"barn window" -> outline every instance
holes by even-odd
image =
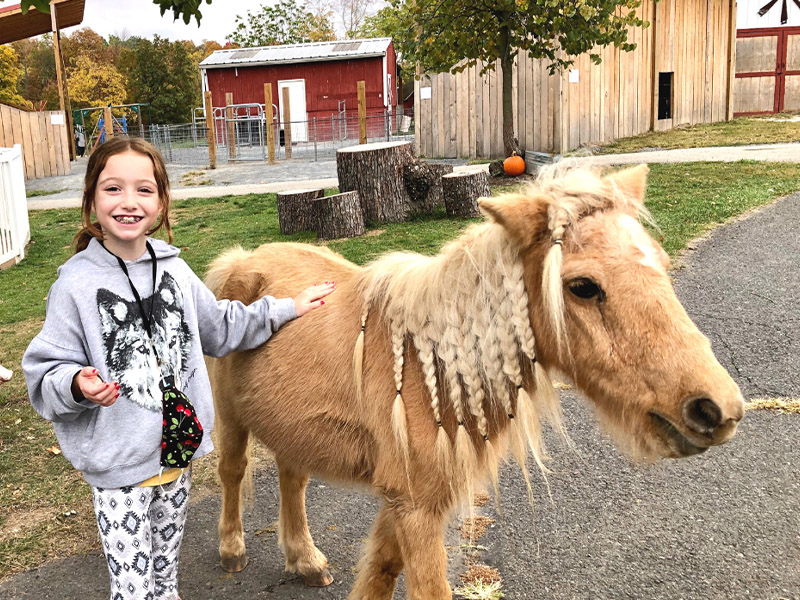
[[[660,72],[658,83],[658,119],[672,119],[673,78],[673,72]]]

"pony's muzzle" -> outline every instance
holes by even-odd
[[[715,401],[706,397],[695,397],[685,400],[682,406],[682,417],[685,425],[691,432],[699,435],[708,440],[711,445],[721,444],[729,440],[735,433],[737,425],[744,413],[741,397],[737,402],[731,402],[726,410]]]

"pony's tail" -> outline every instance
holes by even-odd
[[[235,246],[224,252],[218,257],[210,263],[205,279],[205,284],[218,298],[221,296],[229,278],[240,265],[253,254],[251,251],[245,250],[240,246]]]
[[[356,394],[359,404],[363,403],[363,359],[364,349],[365,327],[368,314],[368,310],[365,310],[361,318],[361,327],[355,344],[353,357],[354,379]]]

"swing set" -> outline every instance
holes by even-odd
[[[132,135],[138,137],[145,137],[145,126],[149,127],[152,122],[149,103],[133,103],[135,104],[109,105],[112,117],[111,131],[113,135]],[[104,115],[105,107],[96,107],[73,110],[73,122],[78,126],[82,126],[86,136],[86,155],[91,154],[98,145],[106,141],[107,137],[107,131]]]

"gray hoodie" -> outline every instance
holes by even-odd
[[[70,258],[58,271],[58,278],[49,291],[45,324],[24,353],[22,365],[33,407],[42,417],[52,421],[63,454],[95,487],[114,488],[134,485],[160,472],[162,416],[158,366],[129,283],[116,259],[94,238],[86,249]],[[153,295],[152,262],[149,253],[125,264],[147,311],[152,303],[152,334],[162,361],[170,363],[176,375],[176,382],[193,404],[205,434],[193,458],[199,458],[213,450],[210,433],[215,419],[210,384],[203,355],[218,356],[254,348],[265,342],[284,323],[296,317],[293,300],[266,296],[247,306],[237,301],[218,300],[179,256],[179,250],[159,240],[150,240],[157,258],[157,281]],[[104,381],[120,383],[120,396],[114,404],[106,408],[84,399],[76,400],[71,393],[72,377],[85,366],[95,366]]]

